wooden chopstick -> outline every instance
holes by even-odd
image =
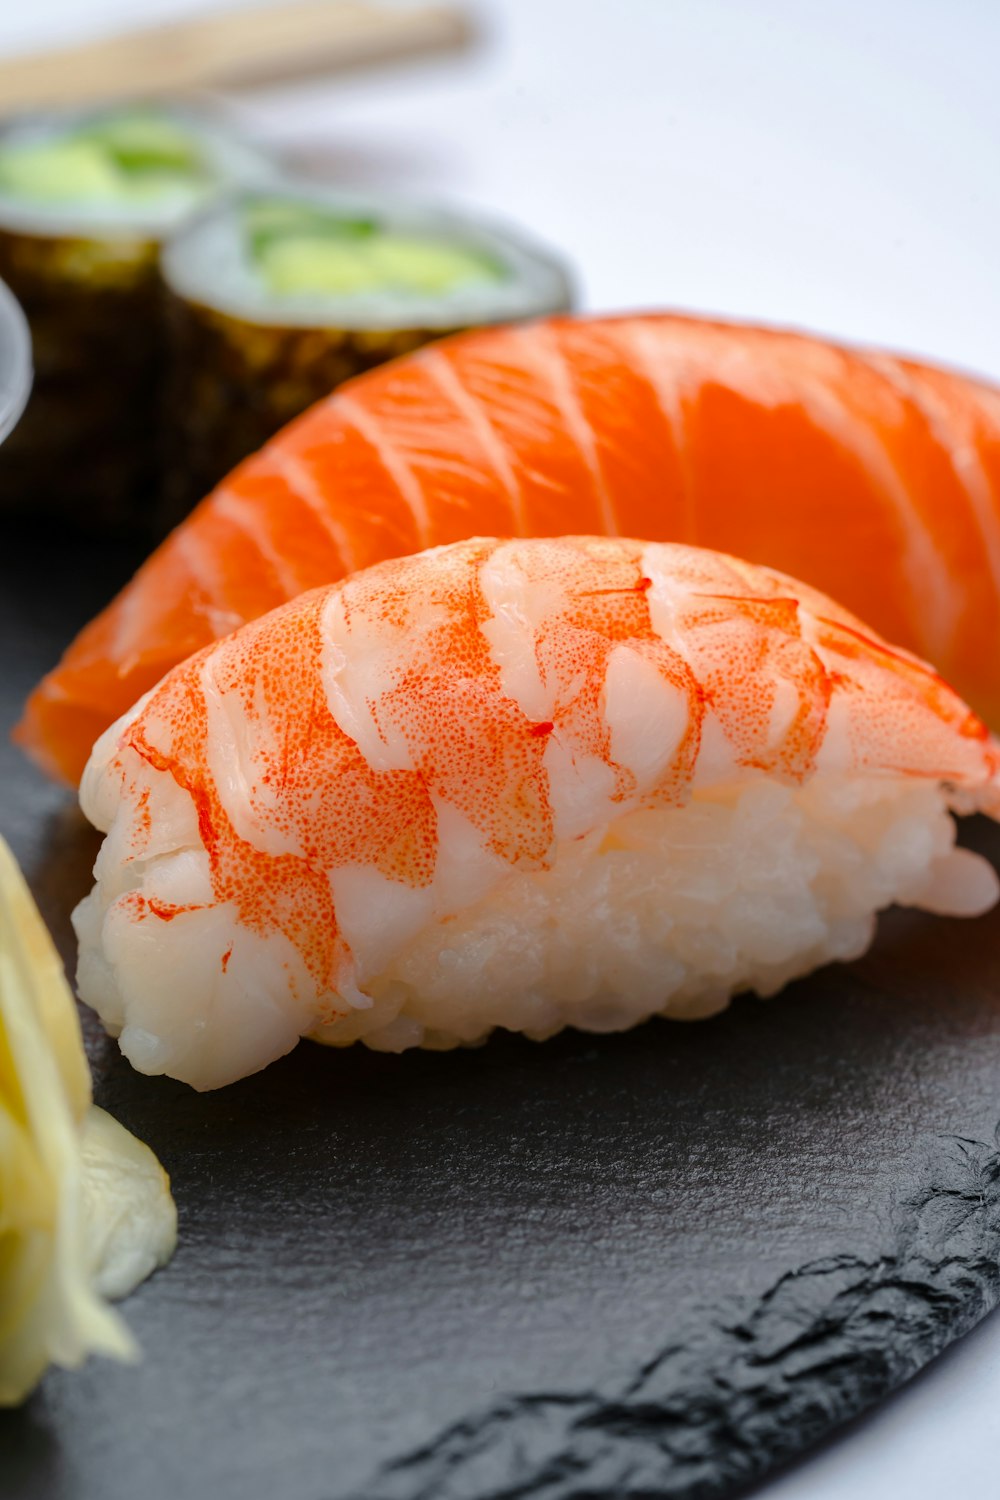
[[[336,72],[370,64],[460,48],[471,39],[471,25],[465,13],[449,5],[385,6],[358,0],[291,0],[287,3],[222,12],[128,32],[68,48],[0,59],[0,114],[37,108],[86,105],[167,94],[208,87],[258,85],[301,76]]]

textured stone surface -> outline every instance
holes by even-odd
[[[893,1250],[872,1261],[841,1253],[791,1269],[759,1298],[737,1299],[731,1306],[705,1310],[681,1325],[668,1345],[626,1380],[598,1390],[508,1397],[463,1418],[417,1450],[390,1464],[358,1494],[358,1500],[495,1500],[531,1495],[539,1500],[661,1500],[731,1495],[886,1394],[996,1305],[1000,1284],[1000,1156],[994,1146],[952,1136],[927,1143],[900,1167]]]
[[[0,1417],[0,1493],[8,1500],[172,1500],[179,1494],[216,1500],[379,1500],[729,1494],[896,1384],[997,1301],[998,1167],[991,1142],[1000,1104],[1000,914],[969,924],[892,912],[864,962],[818,974],[767,1005],[748,1000],[699,1027],[655,1023],[620,1037],[563,1036],[541,1047],[507,1036],[473,1052],[386,1057],[305,1047],[258,1077],[211,1096],[133,1073],[91,1020],[86,1029],[100,1099],[155,1148],[172,1174],[182,1225],[177,1257],[125,1305],[146,1357],[136,1370],[94,1362],[77,1374],[53,1373],[24,1410]],[[6,729],[27,689],[77,623],[121,580],[125,557],[20,544],[0,555],[0,712]],[[0,747],[0,828],[12,842],[68,959],[68,910],[86,888],[96,843],[67,794],[44,783],[5,742]],[[1000,861],[1000,836],[979,822],[967,837]]]

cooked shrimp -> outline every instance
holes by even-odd
[[[263,1066],[306,1035],[391,1049],[477,1040],[498,1024],[540,1038],[568,1024],[605,1031],[657,1014],[705,1015],[745,987],[768,993],[828,958],[857,955],[871,939],[875,911],[894,901],[971,914],[996,900],[997,877],[980,857],[955,848],[950,806],[998,811],[1000,752],[983,724],[926,665],[886,644],[824,596],[778,573],[698,548],[615,539],[474,540],[386,563],[285,605],[181,664],[98,742],[83,780],[82,806],[107,837],[96,866],[97,886],[78,911],[81,988],[137,1066],[211,1088]]]

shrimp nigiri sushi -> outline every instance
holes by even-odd
[[[955,847],[951,810],[1000,812],[1000,745],[947,685],[917,659],[891,648],[827,598],[779,573],[703,549],[614,539],[474,540],[379,565],[279,608],[181,664],[97,743],[81,784],[84,811],[107,835],[95,868],[96,886],[76,911],[80,989],[137,1067],[211,1089],[259,1069],[292,1048],[300,1036],[389,1050],[476,1042],[499,1026],[542,1039],[569,1025],[600,1032],[621,1029],[654,1015],[704,1017],[747,988],[766,995],[823,962],[860,955],[872,937],[876,911],[895,901],[962,916],[983,912],[998,898],[998,877],[981,856]]]
[[[1000,672],[991,643],[1000,631],[1000,391],[981,381],[889,355],[852,350],[794,333],[659,314],[598,319],[559,319],[454,338],[350,382],[304,415],[232,474],[154,554],[120,596],[84,630],[29,700],[18,738],[48,770],[76,783],[96,737],[170,667],[195,650],[301,592],[384,560],[479,533],[526,537],[588,532],[708,545],[790,572],[843,602],[888,637],[934,663],[987,720],[1000,726]]]

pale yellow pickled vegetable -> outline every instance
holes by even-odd
[[[74,1368],[91,1352],[131,1360],[137,1352],[132,1335],[104,1298],[122,1296],[171,1255],[176,1237],[176,1215],[167,1177],[152,1152],[91,1102],[91,1085],[75,1005],[58,956],[9,849],[0,838],[0,1405],[15,1405],[29,1393],[50,1363]]]

